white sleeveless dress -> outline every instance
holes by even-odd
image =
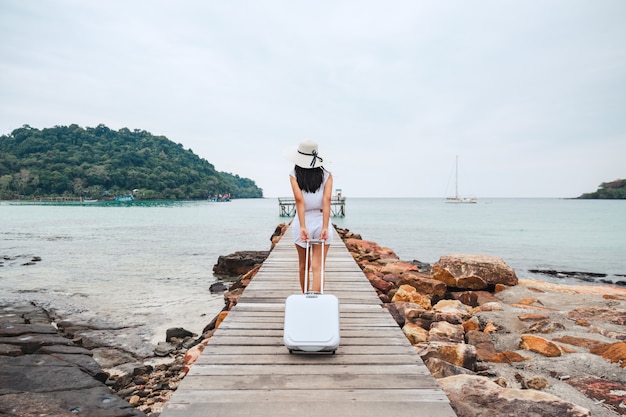
[[[323,209],[323,194],[325,185],[330,175],[328,171],[324,170],[324,178],[321,187],[313,193],[302,191],[305,205],[305,223],[310,239],[319,239],[322,230],[323,218],[322,207]],[[299,215],[301,214],[297,212],[294,220],[292,224],[292,230],[294,242],[304,248],[306,244],[300,240]],[[333,237],[332,230],[332,226],[329,215],[328,226],[328,238],[326,244],[332,244]],[[296,177],[295,170],[292,170],[289,176]]]

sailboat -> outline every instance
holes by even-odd
[[[474,197],[463,197],[459,196],[458,189],[458,155],[456,156],[455,175],[455,195],[450,197],[446,197],[446,202],[451,203],[477,203],[477,199]]]

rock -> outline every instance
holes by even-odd
[[[218,328],[223,321],[225,319],[229,312],[228,310],[224,310],[226,311],[222,311],[218,314],[217,319],[215,326],[215,328]]]
[[[414,264],[398,261],[396,262],[391,262],[386,264],[381,268],[380,272],[383,274],[390,274],[399,276],[404,273],[411,271],[419,274],[418,268]]]
[[[361,235],[352,232],[348,229],[338,228],[340,227],[335,227],[336,230],[343,240],[348,239],[361,239]]]
[[[471,291],[472,293],[477,295],[478,303],[479,306],[488,303],[494,302],[498,302],[499,303],[500,301],[492,292],[483,290],[479,290],[481,291]],[[497,292],[497,289],[501,287],[506,288],[506,287],[500,284],[496,284],[494,291]]]
[[[386,293],[391,290],[394,286],[393,282],[382,278],[375,274],[366,274],[367,277],[371,285],[376,289],[383,293]]]
[[[395,252],[389,248],[380,247],[377,243],[360,239],[352,238],[344,239],[346,246],[353,256],[360,257],[364,255],[369,255],[375,260],[382,259],[399,260],[399,259]]]
[[[433,310],[440,313],[447,313],[456,315],[462,318],[462,319],[466,319],[470,317],[469,311],[469,307],[457,300],[441,300],[433,306]]]
[[[108,369],[124,364],[129,363],[136,362],[137,360],[134,356],[129,353],[119,349],[106,347],[100,347],[91,350],[94,358],[103,368]]]
[[[503,305],[499,302],[489,302],[484,304],[483,304],[473,309],[472,310],[473,313],[479,312],[500,311],[504,311],[504,309]]]
[[[478,290],[487,288],[496,284],[502,284],[511,286],[517,285],[518,281],[517,277],[513,269],[506,265],[502,259],[496,257],[485,255],[468,255],[459,254],[455,255],[442,256],[432,267],[431,274],[432,278],[443,282],[448,286],[454,288]]]
[[[590,351],[592,353],[601,356],[605,359],[613,363],[619,363],[622,368],[626,367],[626,342],[618,342],[616,343],[596,346],[591,348]]]
[[[188,373],[192,366],[197,360],[201,355],[204,350],[210,339],[206,338],[199,343],[195,346],[191,348],[185,353],[184,360],[184,371],[185,375]]]
[[[485,362],[502,363],[508,363],[521,362],[529,360],[515,352],[511,351],[498,352],[496,349],[494,344],[488,335],[479,331],[471,331],[466,334],[467,343],[476,347],[476,351],[477,359]]]
[[[237,289],[227,291],[224,295],[225,303],[227,307],[227,311],[233,308],[237,303],[243,292],[244,288],[235,288]]]
[[[510,363],[523,362],[531,359],[524,357],[518,353],[513,351],[502,351],[504,352],[499,352],[489,360],[489,362],[498,363]]]
[[[432,324],[429,331],[428,342],[437,341],[447,341],[455,343],[463,343],[465,335],[464,330],[462,325],[458,324],[451,324],[445,321],[439,321]]]
[[[587,396],[618,414],[623,415],[626,404],[624,399],[626,391],[626,385],[620,383],[609,381],[605,379],[594,377],[587,377],[589,378],[573,379],[568,380],[566,382]]]
[[[17,336],[29,334],[50,334],[57,335],[57,330],[53,327],[49,325],[31,324],[0,324],[0,336],[12,337]]]
[[[412,345],[424,342],[428,339],[429,335],[429,331],[424,329],[418,325],[408,322],[403,326],[402,330],[405,335]]]
[[[68,390],[60,391],[27,392],[14,394],[0,395],[0,410],[15,410],[20,413],[14,415],[14,411],[7,415],[18,416],[45,416],[56,417],[78,415],[93,417],[143,417],[147,415],[133,408],[130,404],[111,392],[109,388],[103,385],[98,387],[84,388],[68,388]]]
[[[477,359],[483,361],[489,361],[497,355],[497,351],[493,343],[488,335],[482,332],[478,331],[471,331],[466,334],[467,343],[476,347],[476,351]]]
[[[427,310],[431,309],[431,302],[429,298],[424,295],[420,294],[415,288],[409,285],[401,285],[398,289],[391,302],[407,302],[414,303],[418,305]]]
[[[520,348],[538,353],[544,356],[551,357],[556,357],[561,356],[562,352],[558,345],[546,339],[539,337],[540,336],[528,335],[521,335],[522,340],[520,344]]]
[[[176,347],[170,343],[166,342],[159,342],[154,350],[154,355],[162,357],[167,356],[171,353],[176,349]]]
[[[596,347],[601,346],[605,346],[608,344],[597,340],[592,339],[575,337],[571,336],[564,336],[553,340],[556,342],[565,343],[571,345],[585,348],[589,350]]]
[[[434,358],[430,358],[425,361],[425,364],[429,370],[432,375],[437,379],[455,375],[464,374],[473,374],[475,373],[465,368],[453,365],[440,359]]]
[[[596,326],[590,325],[589,328],[589,332],[592,333],[596,333],[612,339],[622,340],[622,341],[626,340],[626,333],[622,332],[617,332]]]
[[[143,416],[141,412],[132,409],[125,401],[113,394],[101,381],[107,377],[89,355],[77,354],[60,354],[54,355],[35,354],[21,356],[17,358],[0,357],[0,410],[13,410],[12,415],[36,415],[63,416],[77,413],[97,417],[112,416]]]
[[[539,321],[549,319],[549,316],[542,314],[526,314],[518,316],[518,320],[526,322],[531,321]]]
[[[473,291],[465,291],[463,292],[452,292],[451,294],[453,298],[461,302],[466,305],[473,307],[477,307],[479,305],[477,292]]]
[[[183,328],[177,327],[179,328],[170,328],[166,330],[166,338],[165,340],[169,342],[172,338],[175,338],[184,339],[188,337],[192,337],[196,336],[195,334]]]
[[[494,333],[500,330],[500,328],[490,321],[491,322],[486,323],[484,327],[483,332],[487,334]]]
[[[405,323],[405,319],[404,312],[399,309],[399,306],[404,303],[394,303],[388,302],[390,303],[384,303],[382,307],[386,308],[392,317],[400,327],[403,327]]]
[[[472,316],[471,318],[462,323],[464,329],[466,333],[466,334],[471,331],[480,331],[481,329],[481,325],[480,321],[476,316]]]
[[[29,354],[36,352],[43,346],[52,345],[71,345],[73,344],[71,340],[57,334],[48,334],[29,333],[25,334],[22,334],[18,336],[0,336],[0,344],[5,344],[14,345],[20,348],[24,353]]]
[[[211,293],[215,293],[224,292],[228,290],[227,286],[223,283],[224,282],[219,281],[210,285],[209,289]]]
[[[537,376],[535,376],[523,381],[523,388],[527,389],[542,390],[548,387],[549,385],[548,381],[545,378]]]
[[[474,346],[465,344],[457,344],[445,342],[431,342],[429,343],[423,343],[416,346],[416,351],[424,361],[430,358],[435,358],[440,359],[454,365],[463,367],[472,371],[476,369],[476,349]]]
[[[617,308],[591,307],[587,307],[583,308],[578,308],[568,313],[567,317],[572,320],[597,321],[603,321],[620,325],[626,325],[626,310]]]
[[[557,322],[549,320],[543,320],[533,324],[529,327],[527,331],[531,333],[545,333],[543,334],[551,333],[557,330],[564,330],[565,326]]]
[[[22,349],[18,346],[7,344],[0,344],[0,356],[7,356],[14,357],[23,355]]]
[[[240,251],[224,256],[219,256],[217,264],[213,268],[214,274],[219,277],[235,277],[246,274],[248,272],[258,264],[262,264],[269,254],[269,251]]]
[[[419,292],[435,298],[440,298],[444,297],[447,291],[447,286],[442,282],[437,280],[431,279],[429,275],[421,273],[416,270],[407,269],[407,270],[401,272],[397,281],[397,286],[405,285],[409,285],[415,288]]]
[[[456,375],[437,380],[450,400],[452,406],[458,417],[472,417],[485,415],[498,416],[536,416],[587,417],[591,416],[590,411],[574,404],[564,401],[553,395],[534,390],[525,390],[509,388],[504,388],[484,377],[471,375]]]
[[[278,224],[274,232],[271,236],[270,238],[271,242],[271,246],[270,250],[272,250],[284,234],[288,228],[289,225],[285,223]]]

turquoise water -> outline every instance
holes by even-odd
[[[205,202],[164,203],[114,206],[64,206],[0,204],[0,260],[6,258],[0,268],[0,301],[31,300],[76,320],[95,320],[133,326],[150,342],[162,340],[167,328],[181,326],[198,333],[223,306],[222,294],[210,294],[209,287],[215,280],[211,271],[219,256],[241,250],[269,250],[271,236],[277,224],[290,220],[279,217],[277,199],[252,199],[225,203]],[[626,201],[535,199],[486,199],[470,205],[452,205],[437,199],[348,199],[345,218],[333,218],[333,223],[393,249],[403,259],[434,263],[442,255],[454,253],[481,253],[500,257],[517,271],[518,277],[554,280],[550,277],[528,273],[528,269],[550,269],[605,273],[607,280],[626,280],[626,235]],[[22,266],[34,256],[42,257],[34,265]]]
[[[520,277],[540,277],[529,273],[527,269],[554,269],[564,271],[581,271],[607,274],[607,280],[624,280],[615,274],[626,275],[626,201],[542,199],[484,199],[475,204],[447,204],[438,199],[351,199],[348,204],[346,218],[336,223],[362,234],[364,238],[376,241],[381,245],[391,247],[403,259],[415,259],[431,263],[437,261],[441,255],[453,253],[487,254],[502,258],[515,269]]]

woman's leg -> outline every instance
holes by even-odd
[[[305,292],[304,283],[306,259],[306,249],[296,244],[296,246],[295,244],[297,250],[299,263],[299,279],[301,288],[303,292]]]
[[[321,245],[317,244],[312,245],[312,258],[311,263],[313,275],[313,286],[312,291],[317,292],[321,292],[321,273],[323,266],[322,267],[321,256],[322,252],[321,249]],[[330,245],[324,244],[324,264],[327,257],[328,250]]]

